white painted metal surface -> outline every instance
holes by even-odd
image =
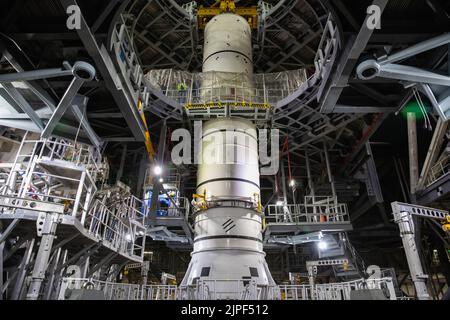
[[[225,198],[229,199],[245,197],[251,198],[255,196],[255,193],[259,195],[259,181],[258,148],[257,138],[255,126],[249,121],[237,118],[231,118],[227,119],[219,119],[207,122],[203,125],[202,146],[202,154],[201,158],[203,163],[198,167],[197,184],[197,193],[202,194],[206,191],[206,200],[221,199]]]
[[[245,73],[249,75],[253,75],[251,36],[251,29],[247,21],[241,16],[229,13],[225,13],[215,17],[206,25],[205,32],[204,50],[203,57],[203,72],[213,71],[226,72]]]
[[[214,101],[216,96],[225,95],[235,95],[241,100],[245,100],[250,101],[253,94],[253,61],[252,56],[251,29],[247,21],[241,16],[230,13],[225,13],[217,16],[210,20],[206,26],[205,33],[203,60],[203,73],[208,74],[208,72],[221,72],[228,73],[221,76],[218,82],[215,77],[205,76],[202,85],[203,88],[209,88],[200,93],[202,97],[207,97]],[[238,83],[243,88],[237,88]]]
[[[253,284],[257,287],[265,286],[269,287],[275,285],[267,266],[262,243],[262,215],[256,210],[257,206],[246,207],[238,204],[254,201],[259,198],[260,191],[259,187],[258,146],[255,127],[250,121],[234,118],[209,120],[203,127],[202,144],[202,151],[203,161],[198,168],[197,194],[205,195],[204,206],[197,211],[194,224],[195,231],[194,248],[191,261],[181,286],[186,287],[213,281],[214,288],[208,288],[214,291],[214,299],[242,299],[242,295]],[[236,282],[218,281],[225,279],[240,279]]]

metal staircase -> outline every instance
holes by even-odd
[[[328,235],[325,237],[327,245],[327,249],[319,251],[319,259],[347,259],[349,264],[339,265],[333,265],[333,270],[336,278],[344,280],[348,280],[362,277],[365,269],[365,265],[364,262],[355,249],[351,244],[348,239],[344,234],[340,234],[336,235]]]

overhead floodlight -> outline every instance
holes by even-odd
[[[292,179],[289,184],[291,188],[292,187],[295,187],[296,183],[294,179]]]
[[[319,250],[326,250],[328,246],[327,242],[323,241],[319,241],[318,246]]]
[[[163,181],[163,178],[160,178],[159,181],[161,183],[163,183],[164,179]]]
[[[162,168],[161,167],[157,165],[157,167],[156,165],[153,169],[154,174],[158,176],[161,175],[162,171]]]
[[[281,201],[277,201],[276,204],[278,206],[283,206],[283,203],[285,202]]]
[[[125,236],[125,239],[127,242],[131,242],[132,241],[132,237],[131,234],[127,233]]]

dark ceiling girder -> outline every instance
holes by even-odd
[[[167,59],[173,63],[179,68],[182,68],[183,64],[184,63],[173,58],[173,56],[177,54],[173,51],[169,52],[171,53],[166,52],[161,48],[157,42],[155,44],[154,39],[150,39],[146,37],[139,34],[137,34],[138,38],[144,42],[147,45],[164,56]],[[142,52],[139,53],[142,54]]]
[[[12,22],[16,19],[18,19],[20,15],[20,11],[28,0],[15,0],[17,1],[13,1],[13,5],[9,7],[9,10],[7,16],[2,21],[3,30],[7,30],[8,27],[12,25]],[[3,5],[3,9],[8,9],[8,6],[4,7]]]
[[[347,7],[343,2],[344,1],[334,1],[332,2],[343,15],[353,28],[356,32],[358,30],[360,26],[356,20],[350,12]]]
[[[360,113],[364,114],[377,113],[393,113],[395,112],[399,109],[395,107],[387,107],[365,106],[350,106],[338,104],[335,107],[334,112],[337,113]]]
[[[361,54],[366,47],[374,31],[373,29],[369,28],[367,22],[370,17],[368,14],[357,36],[350,39],[345,47],[345,49],[337,63],[337,68],[333,74],[329,83],[328,83],[323,95],[320,99],[320,111],[324,113],[331,113],[333,110],[343,90],[348,83],[349,78]],[[372,4],[379,7],[382,14],[389,0],[374,0]]]
[[[350,87],[354,88],[357,91],[379,103],[381,106],[385,106],[386,107],[391,106],[392,102],[386,96],[374,89],[364,84],[360,83],[353,83],[355,84],[350,84]]]
[[[450,14],[442,5],[439,1],[435,0],[426,0],[427,3],[430,8],[437,14],[440,19],[449,23],[450,21]]]
[[[87,23],[82,14],[81,15],[81,28],[76,30],[87,51],[93,59],[96,67],[100,72],[104,80],[106,85],[121,111],[129,127],[137,141],[144,141],[145,137],[145,129],[141,117],[138,112],[137,108],[134,108],[129,98],[123,90],[117,90],[117,82],[119,78],[114,65],[103,43],[99,46]],[[65,8],[71,5],[77,5],[76,0],[60,0],[61,4]]]
[[[271,72],[276,69],[276,67],[280,65],[288,59],[290,58],[296,53],[303,48],[310,42],[317,38],[318,35],[320,35],[320,31],[317,31],[317,32],[313,34],[306,37],[306,39],[301,42],[296,44],[293,49],[290,50],[290,52],[283,54],[285,56],[267,70],[267,72]]]
[[[75,33],[71,32],[57,32],[53,33],[43,32],[35,32],[37,33],[31,32],[12,33],[8,34],[10,37],[16,41],[26,41],[31,40],[40,41],[69,40],[67,41],[75,40],[79,40],[79,36]],[[108,34],[96,34],[96,38],[106,38]]]
[[[116,6],[121,0],[109,0],[104,9],[101,12],[101,13],[93,25],[91,29],[93,33],[96,33],[99,28],[104,22],[108,16]]]

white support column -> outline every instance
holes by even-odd
[[[331,187],[332,195],[333,196],[335,200],[337,195],[336,193],[334,177],[332,173],[330,160],[329,158],[329,154],[326,142],[324,141],[323,145],[324,147],[324,152],[326,163],[326,167],[327,169],[328,179]]]
[[[87,213],[89,209],[90,204],[93,193],[93,185],[89,185],[88,190],[86,196],[85,202],[82,209],[82,214],[80,222],[84,226],[85,221]]]
[[[42,237],[40,243],[33,270],[32,275],[31,281],[26,299],[29,300],[37,300],[39,297],[41,286],[45,278],[46,272],[55,235],[57,224],[58,214],[48,214],[45,220],[42,233]]]
[[[315,275],[317,271],[317,267],[313,266],[308,266],[310,267],[307,267],[308,272],[309,286],[310,286],[311,300],[316,300],[315,280]]]
[[[84,183],[86,175],[86,171],[83,171],[80,178],[78,187],[74,204],[73,209],[72,216],[75,217],[77,213],[80,201],[81,195],[83,191]]]
[[[8,184],[7,182],[8,187],[8,191],[5,192],[10,193],[12,193],[11,194],[15,192],[15,188],[17,179],[18,172],[20,169],[20,164],[14,163],[14,164],[11,169],[10,175],[8,178]]]
[[[33,239],[27,241],[26,245],[26,249],[22,260],[19,266],[19,268],[17,278],[11,296],[11,300],[20,300],[22,293],[24,289],[24,283],[25,277],[27,273],[27,267],[30,262],[32,255],[33,250],[35,241],[34,237]]]
[[[35,155],[32,159],[28,169],[26,172],[26,176],[24,177],[25,181],[26,182],[22,184],[23,186],[22,190],[19,190],[19,197],[22,198],[26,197],[26,193],[28,192],[29,187],[30,187],[34,171],[35,168],[37,163],[37,158],[39,158]]]
[[[86,278],[89,270],[90,260],[90,256],[88,256],[84,262],[80,266],[81,272],[81,276],[82,278]]]
[[[415,113],[409,112],[407,114],[408,142],[409,157],[410,179],[410,194],[416,194],[417,185],[419,178],[418,158],[417,135],[416,117]]]
[[[60,261],[62,250],[60,246],[55,253],[54,261],[53,261],[50,273],[50,278],[46,287],[46,291],[44,295],[44,299],[46,300],[50,300],[51,295],[52,297],[53,290],[53,286],[55,281],[56,275],[56,270]]]
[[[412,216],[409,212],[394,212],[395,221],[398,225],[400,230],[400,234],[402,241],[408,264],[411,276],[415,286],[417,297],[420,300],[429,300],[429,295],[427,289],[426,282],[428,275],[424,274],[418,251],[416,244],[414,233],[414,224]]]

